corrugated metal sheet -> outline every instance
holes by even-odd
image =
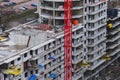
[[[29,46],[39,45],[41,43],[45,42],[47,39],[47,33],[46,32],[42,32],[42,33],[32,36],[31,37],[29,44]]]
[[[12,34],[13,38],[13,42],[14,41],[16,45],[27,45],[27,44],[29,37],[29,36],[18,34]]]
[[[33,28],[33,30],[29,29],[25,29],[17,32],[14,32],[10,33],[10,38],[15,44],[16,45],[25,45],[26,47],[30,46],[34,46],[46,41],[47,39],[47,32],[42,31],[38,30],[34,30]]]

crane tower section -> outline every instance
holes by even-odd
[[[64,80],[72,80],[72,21],[71,23],[72,15],[72,10],[71,12],[72,4],[72,0],[64,0],[64,65],[65,63],[64,68]]]

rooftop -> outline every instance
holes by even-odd
[[[13,60],[18,58],[19,56],[28,51],[32,48],[33,48],[33,49],[41,46],[48,43],[49,42],[53,39],[59,38],[59,36],[63,36],[64,35],[63,32],[63,28],[56,29],[49,25],[43,24],[38,23],[38,20],[35,20],[24,24],[22,24],[18,26],[6,31],[2,34],[0,36],[0,64],[5,63],[7,63]],[[82,24],[79,24],[78,28],[83,26],[82,25]],[[74,30],[78,27],[73,26]]]

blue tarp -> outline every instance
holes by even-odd
[[[51,56],[50,55],[48,59],[55,61],[56,61],[56,58]]]
[[[44,65],[40,64],[37,66],[41,69],[44,67],[42,66]]]
[[[55,79],[56,77],[57,79],[57,74],[56,73],[52,73],[51,72],[50,77]]]
[[[37,76],[35,75],[31,75],[29,79],[30,80],[36,80]]]

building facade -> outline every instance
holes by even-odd
[[[64,0],[38,0],[38,4],[37,8],[38,8],[39,17],[38,21],[34,21],[27,24],[20,25],[16,28],[14,28],[8,31],[5,32],[10,34],[6,37],[4,38],[8,40],[6,40],[1,43],[0,52],[0,58],[1,56],[0,63],[1,71],[0,76],[1,80],[30,80],[34,78],[40,80],[64,80],[64,34],[63,30],[64,24]],[[116,43],[119,43],[119,27],[115,27],[115,31],[113,31],[113,39],[112,39],[108,37],[112,34],[108,34],[112,32],[107,29],[107,0],[73,0],[72,15],[72,22],[73,26],[72,33],[72,80],[92,80],[95,75],[99,74],[99,72],[105,68],[105,66],[109,65],[110,63],[106,64],[106,60],[104,59],[103,59],[106,55],[113,56],[119,52],[119,45]],[[51,26],[51,28],[46,30],[42,30],[45,25],[46,24]],[[83,62],[86,62],[89,66],[84,67],[82,66]],[[113,21],[114,24],[115,22],[115,26],[119,25],[119,22]],[[74,24],[74,20],[78,20],[78,25]],[[119,21],[119,18],[115,18],[115,20]],[[115,48],[114,52],[110,51]],[[0,37],[2,41],[4,37]],[[114,45],[109,42],[113,42],[114,41]],[[11,45],[7,43],[11,43],[13,45]],[[106,41],[108,42],[106,46]],[[42,26],[39,25],[42,24]],[[38,28],[41,27],[43,28]]]
[[[84,26],[86,30],[85,32],[86,34],[86,50],[85,48],[86,53],[86,57],[87,61],[91,64],[90,65],[87,69],[86,76],[91,74],[92,75],[98,71],[99,73],[99,67],[106,61],[101,58],[105,55],[106,55],[106,26],[107,22],[106,24],[107,16],[107,0],[86,0],[86,2],[84,2],[88,5],[84,7],[86,8],[85,9],[84,14],[85,14],[84,21]]]

